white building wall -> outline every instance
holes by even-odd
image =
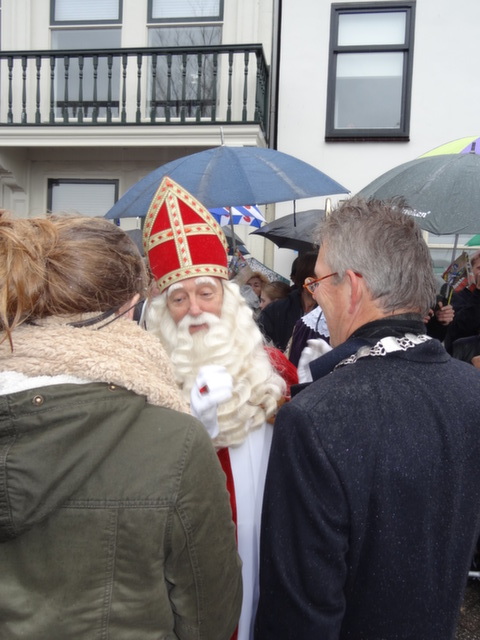
[[[480,66],[478,35],[480,24],[480,2],[476,0],[417,0],[413,73],[410,142],[324,142],[325,133],[330,15],[330,2],[323,0],[282,0],[283,23],[279,108],[278,148],[287,153],[293,153],[328,173],[354,193],[391,167],[410,160],[434,147],[451,140],[480,132],[479,109],[480,83],[476,82]]]
[[[409,142],[325,142],[325,131],[331,2],[324,0],[282,0],[282,25],[279,94],[278,147],[281,151],[295,155],[319,168],[355,193],[381,174],[397,165],[408,161],[445,142],[466,136],[480,134],[479,106],[480,102],[480,85],[477,81],[480,65],[480,54],[478,37],[480,25],[480,2],[476,0],[417,0],[416,11],[412,95]],[[324,199],[297,202],[297,210],[323,207]],[[278,270],[284,271],[284,252],[277,252],[276,265]],[[282,205],[284,212],[290,211],[292,207]]]
[[[224,43],[262,43],[271,69],[275,72],[275,10],[281,6],[280,70],[278,80],[278,103],[273,107],[278,116],[277,148],[312,164],[330,175],[354,193],[385,171],[449,140],[478,133],[478,112],[480,85],[477,81],[480,58],[478,50],[478,31],[480,24],[480,0],[417,0],[416,9],[410,136],[409,142],[325,142],[325,130],[331,1],[323,0],[225,0]],[[11,202],[27,216],[42,213],[46,206],[46,180],[50,177],[87,178],[91,176],[120,179],[120,194],[150,170],[173,158],[220,143],[220,132],[213,132],[199,143],[198,132],[180,126],[152,135],[144,129],[107,131],[64,128],[50,133],[30,128],[31,140],[18,144],[18,131],[6,128],[2,131],[1,154],[3,207]],[[50,0],[2,0],[2,43],[3,50],[48,49],[50,45]],[[127,47],[147,45],[147,0],[123,0],[122,44]],[[226,144],[261,144],[253,131],[246,133],[243,129],[231,132]],[[284,275],[288,275],[293,253],[276,249],[274,267]],[[297,201],[295,209],[324,208],[325,198]],[[293,203],[283,203],[275,207],[276,217],[292,211]],[[263,245],[257,239],[246,242],[259,259]],[[247,230],[240,229],[238,234],[247,237]]]

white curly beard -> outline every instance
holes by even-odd
[[[278,401],[284,392],[285,383],[272,367],[264,347],[264,339],[253,318],[251,311],[234,283],[223,282],[224,294],[221,317],[206,313],[194,318],[187,315],[176,325],[168,311],[165,292],[153,299],[146,315],[146,327],[161,339],[172,361],[177,381],[187,402],[201,366],[209,364],[223,365],[233,378],[233,398],[218,407],[218,418],[220,433],[213,442],[218,447],[242,444],[250,430],[260,427],[276,410]],[[190,334],[188,327],[192,324],[208,324],[209,328]]]

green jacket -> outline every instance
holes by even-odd
[[[145,398],[125,389],[104,383],[54,385],[0,396],[0,639],[5,640],[161,640],[185,639],[224,640],[230,638],[238,619],[241,603],[241,573],[225,480],[208,436],[201,424],[187,414],[147,404]]]

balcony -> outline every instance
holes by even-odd
[[[90,50],[0,51],[0,128],[76,127],[142,127],[149,126],[168,127],[174,125],[257,125],[265,134],[267,130],[268,70],[261,45],[220,45],[210,46],[162,48],[137,48]]]

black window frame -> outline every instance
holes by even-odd
[[[97,179],[93,178],[47,178],[47,210],[48,215],[52,215],[53,193],[53,187],[63,184],[83,184],[87,185],[98,184],[106,184],[114,186],[114,204],[116,203],[119,197],[119,178],[101,178]]]
[[[55,27],[59,26],[78,25],[121,25],[123,18],[123,0],[118,0],[119,6],[119,15],[118,19],[98,20],[55,20],[55,6],[56,0],[50,0],[50,25]]]
[[[331,7],[330,36],[327,91],[326,125],[325,138],[326,142],[351,141],[409,141],[413,64],[416,0],[403,2],[334,3]],[[384,128],[372,129],[336,129],[334,125],[337,58],[339,53],[376,53],[399,52],[404,53],[401,104],[401,120],[399,129]],[[406,12],[405,42],[401,44],[379,45],[362,45],[338,46],[339,15],[348,14],[383,13],[395,13]]]
[[[215,22],[223,22],[224,8],[224,0],[219,0],[219,15],[196,17],[185,17],[181,16],[172,18],[153,18],[152,14],[153,12],[153,0],[148,0],[148,5],[147,22],[149,25],[158,24],[181,23],[192,23]]]

